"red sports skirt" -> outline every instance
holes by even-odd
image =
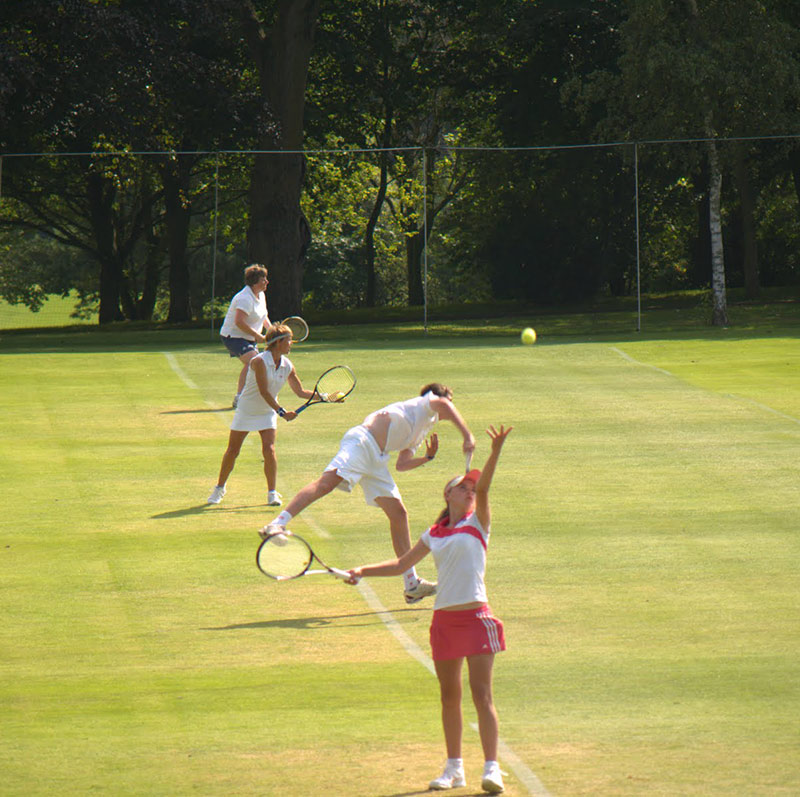
[[[453,659],[476,655],[496,653],[506,649],[503,624],[501,620],[493,616],[488,603],[478,608],[458,611],[438,610],[434,611],[430,631],[430,641],[433,661]]]

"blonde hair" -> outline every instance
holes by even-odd
[[[272,324],[269,328],[265,336],[266,347],[269,349],[273,344],[286,338],[292,338],[292,331],[287,325],[281,324]]]

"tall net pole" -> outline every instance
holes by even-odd
[[[427,335],[428,327],[428,309],[427,305],[428,297],[428,241],[427,218],[427,172],[426,153],[425,148],[421,148],[423,186],[423,320],[424,334]]]
[[[640,231],[639,208],[639,188],[638,165],[638,142],[634,142],[634,167],[635,189],[635,239],[636,261],[637,301],[637,332],[641,332],[641,290],[640,267]]]
[[[215,315],[215,296],[216,274],[217,252],[218,220],[219,168],[219,153],[217,153],[215,160],[215,178],[214,201],[213,243],[212,256],[212,272],[211,295],[211,332],[213,339]]]

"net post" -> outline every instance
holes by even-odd
[[[214,202],[213,242],[212,255],[211,298],[210,328],[212,339],[214,334],[215,294],[218,232],[218,203],[219,183],[218,179],[219,171],[219,152],[217,152],[215,158]]]
[[[636,262],[637,302],[637,332],[641,332],[641,287],[640,264],[640,228],[639,205],[639,187],[638,164],[638,142],[634,142],[634,169],[635,191],[635,240]]]
[[[424,334],[427,335],[428,331],[428,309],[427,305],[428,291],[428,240],[427,217],[427,167],[426,150],[422,146],[421,151],[423,178],[423,271],[424,275],[423,282],[423,322]]]

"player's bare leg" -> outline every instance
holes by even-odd
[[[401,500],[392,496],[375,498],[375,502],[387,516],[390,524],[390,531],[394,552],[399,558],[411,548],[410,530],[407,510]],[[414,566],[403,574],[405,597],[407,603],[414,603],[425,597],[435,594],[436,586],[430,582],[420,579]]]
[[[275,491],[277,482],[277,459],[275,443],[276,439],[276,429],[266,429],[260,431],[262,447],[262,454],[264,462],[264,471],[269,491]]]
[[[263,538],[287,525],[289,521],[313,503],[328,494],[344,480],[334,471],[326,471],[316,480],[308,484],[295,495],[284,510],[268,525],[262,528],[259,534]]]
[[[243,431],[230,430],[228,445],[222,459],[220,470],[217,482],[217,486],[225,486],[228,479],[238,457],[243,443],[249,432]]]
[[[463,662],[463,658],[434,661],[435,670],[440,684],[442,719],[448,759],[455,759],[461,758],[462,735],[463,724],[462,717],[462,680],[461,675]]]

